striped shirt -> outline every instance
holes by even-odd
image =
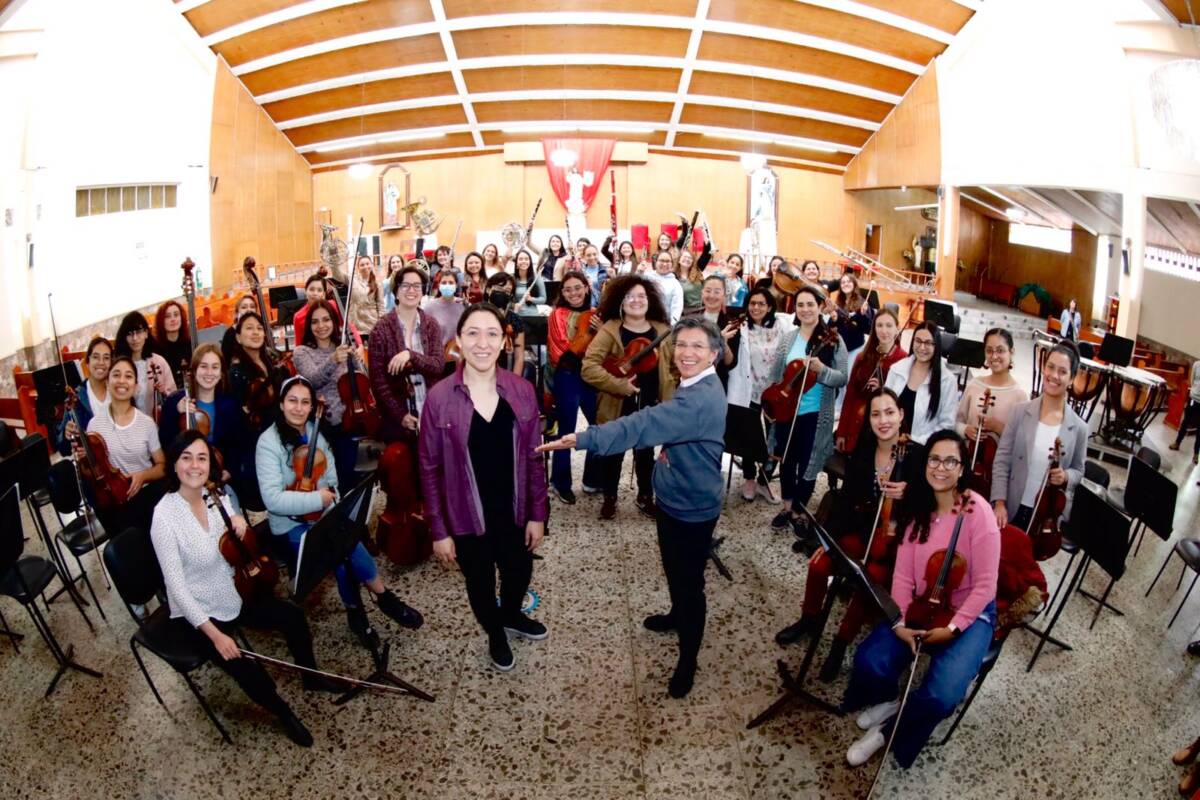
[[[91,418],[86,432],[101,434],[109,451],[109,459],[113,466],[128,475],[154,467],[153,454],[161,450],[157,427],[150,417],[135,408],[133,419],[127,426],[118,426],[112,418],[111,405]]]

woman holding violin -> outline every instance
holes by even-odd
[[[244,599],[235,587],[234,568],[221,553],[221,539],[228,536],[246,537],[247,521],[235,512],[225,497],[213,497],[211,487],[218,483],[216,456],[202,432],[190,429],[177,438],[167,452],[167,492],[155,507],[150,536],[163,577],[169,605],[171,634],[208,654],[210,661],[232,678],[253,701],[277,717],[287,737],[302,748],[311,746],[314,738],[278,693],[274,682],[258,661],[243,657],[235,636],[240,627],[281,632],[297,665],[317,670],[309,627],[301,608],[264,590]],[[303,675],[303,687],[309,691],[339,691],[338,687],[317,675]],[[224,506],[224,516],[216,507],[217,502]],[[228,517],[232,530],[224,522]]]
[[[941,335],[937,325],[931,322],[923,322],[917,326],[912,337],[912,355],[894,364],[886,377],[885,385],[897,393],[905,414],[905,430],[916,443],[923,445],[933,432],[954,428],[955,410],[958,404],[957,381],[941,354]]]
[[[184,368],[191,361],[193,345],[190,339],[190,332],[185,309],[178,301],[169,300],[157,308],[155,317],[154,334],[155,349],[163,356],[171,370],[173,379],[177,385],[181,382]]]
[[[394,279],[396,306],[394,312],[381,319],[370,340],[368,353],[372,391],[383,420],[378,436],[385,443],[413,439],[418,429],[418,420],[428,389],[445,373],[445,358],[442,332],[437,321],[419,307],[428,281],[426,273],[416,266],[408,265]]]
[[[612,279],[597,311],[602,323],[585,354],[581,371],[583,380],[598,391],[596,419],[602,424],[670,399],[676,389],[669,344],[663,341],[671,329],[661,298],[650,281],[637,274]],[[655,507],[651,480],[654,467],[654,451],[652,447],[633,449],[638,491],[636,503],[640,513],[653,518]],[[602,469],[604,498],[600,514],[601,520],[615,518],[618,489],[624,453],[604,457]],[[649,345],[658,344],[657,350]]]
[[[475,304],[483,301],[486,291],[486,278],[483,265],[483,257],[477,252],[473,251],[468,253],[464,259],[464,276],[462,290],[463,298],[468,305]]]
[[[992,328],[984,334],[985,359],[991,374],[973,377],[963,393],[956,415],[956,430],[967,439],[972,455],[972,470],[976,477],[972,485],[978,492],[990,494],[992,465],[1000,438],[1016,407],[1028,401],[1028,395],[1012,375],[1013,343],[1012,334],[1001,328]]]
[[[597,392],[581,378],[582,359],[599,326],[600,319],[592,309],[590,291],[586,275],[578,271],[569,271],[563,276],[560,295],[548,321],[547,339],[551,371],[550,382],[554,400],[558,436],[564,436],[575,432],[581,410],[589,426],[596,424]],[[551,486],[557,497],[566,504],[572,505],[577,501],[572,486],[570,452],[557,450],[552,457]],[[598,474],[599,461],[589,453],[585,459],[582,481],[585,493],[601,492],[602,477]]]
[[[761,401],[762,392],[770,385],[778,353],[786,334],[792,327],[790,320],[776,315],[774,295],[765,287],[756,287],[747,295],[747,316],[736,339],[738,350],[735,363],[731,366],[727,388],[728,404],[726,423],[726,450],[741,459],[744,480],[742,498],[750,503],[759,494],[769,503],[777,504],[781,502],[771,491],[765,468],[769,460]]]
[[[922,478],[911,482],[896,517],[901,537],[890,591],[902,614],[897,622],[883,621],[856,650],[852,675],[841,705],[843,712],[861,711],[856,722],[866,733],[849,748],[847,760],[858,767],[883,748],[895,725],[894,754],[900,767],[910,767],[938,724],[957,708],[975,678],[992,641],[996,620],[995,602],[1002,541],[994,517],[987,509],[982,498],[967,488],[967,444],[954,430],[942,430],[930,435]],[[898,681],[920,648],[932,658],[923,682],[912,693],[899,720]],[[935,591],[943,601],[943,613],[934,615],[931,624],[923,613]],[[941,567],[949,553],[953,566],[942,581]]]
[[[293,376],[282,384],[278,418],[258,439],[255,459],[260,490],[269,516],[271,534],[285,539],[291,555],[289,566],[294,571],[303,536],[314,523],[305,517],[322,514],[337,501],[338,478],[335,470],[328,467],[335,458],[317,418],[317,395],[311,384],[303,377]],[[334,572],[339,594],[347,612],[348,624],[352,632],[366,644],[375,638],[361,601],[359,585],[366,585],[381,611],[405,628],[418,629],[423,623],[423,617],[388,590],[378,575],[376,564],[360,541],[349,556],[349,566],[342,564]],[[315,458],[308,458],[310,446],[319,448]],[[313,463],[311,473],[307,473],[310,459]]]
[[[1073,344],[1062,340],[1047,353],[1043,371],[1042,395],[1015,407],[1001,437],[992,468],[992,498],[997,524],[1002,527],[1009,523],[1034,534],[1032,522],[1039,516],[1039,497],[1044,494],[1043,487],[1058,487],[1066,496],[1066,502],[1057,517],[1068,518],[1073,489],[1083,477],[1088,427],[1068,403],[1067,391],[1078,369],[1079,355]],[[1061,444],[1061,456],[1054,465],[1051,453],[1057,443]]]
[[[684,308],[683,289],[676,276],[674,269],[674,261],[670,253],[666,251],[661,251],[655,256],[653,272],[646,272],[643,277],[654,286],[667,314],[667,319],[670,324],[678,321],[682,316]]]
[[[112,508],[104,509],[92,503],[105,530],[119,532],[128,527],[136,527],[143,531],[149,531],[154,507],[163,494],[162,479],[165,474],[164,458],[155,422],[133,404],[138,384],[138,375],[132,359],[127,355],[119,355],[114,358],[108,374],[109,403],[106,409],[98,410],[88,423],[86,429],[89,440],[94,433],[101,438],[107,456],[100,455],[94,446],[89,448],[103,463],[97,465],[100,472],[111,475],[111,485],[119,484],[123,495]],[[76,439],[73,449],[74,455],[83,470],[88,455]],[[94,493],[96,487],[89,481]]]
[[[776,424],[775,455],[781,462],[781,494],[786,507],[772,519],[772,528],[781,529],[791,524],[798,536],[803,530],[803,509],[812,495],[817,477],[833,449],[834,406],[838,389],[846,384],[846,352],[839,334],[824,324],[820,312],[822,297],[816,288],[803,285],[795,295],[794,303],[797,326],[786,334],[778,351],[771,386],[764,394],[764,407],[770,408],[770,398],[777,387],[789,387],[790,398],[769,414]]]
[[[419,443],[421,483],[433,539],[434,554],[443,565],[457,564],[463,575],[470,607],[487,636],[492,664],[504,673],[516,665],[507,637],[509,633],[534,641],[547,638],[547,627],[520,612],[532,573],[532,555],[543,539],[548,510],[543,460],[534,452],[542,439],[534,387],[527,381],[497,366],[503,347],[505,320],[498,308],[483,304],[469,307],[458,323],[457,340],[464,359],[454,374],[429,391]],[[497,604],[496,574],[501,578]]]
[[[295,349],[293,359],[298,374],[308,380],[324,402],[325,414],[324,421],[328,427],[340,486],[352,486],[355,482],[354,466],[357,454],[356,439],[342,428],[342,420],[346,409],[338,390],[339,379],[347,373],[347,361],[351,358],[359,358],[359,364],[363,364],[363,353],[360,347],[357,351],[341,341],[343,331],[334,323],[335,311],[328,302],[322,301],[310,311],[308,327],[304,343]]]
[[[257,299],[252,295],[247,294],[238,298],[234,311],[234,324],[227,328],[222,338],[221,351],[225,363],[230,365],[237,342],[236,337],[236,325],[245,314],[258,311]]]
[[[107,408],[109,401],[109,395],[107,379],[113,357],[113,346],[109,340],[100,336],[94,336],[90,341],[85,352],[85,361],[87,368],[87,378],[82,387],[76,390],[77,398],[74,417],[85,430],[92,417]],[[78,428],[74,420],[65,413],[55,429],[55,440],[57,448],[61,455],[66,456],[71,453],[70,440],[78,434]]]
[[[356,261],[355,273],[351,281],[348,304],[350,308],[351,323],[363,334],[369,335],[380,318],[385,312],[384,292],[379,283],[371,257],[361,254]]]
[[[839,452],[850,453],[856,449],[858,433],[862,431],[867,409],[866,402],[869,395],[883,387],[892,365],[908,356],[899,343],[900,327],[897,315],[889,309],[882,309],[875,316],[870,335],[853,367],[845,390],[843,410],[839,420],[834,444]]]
[[[830,325],[837,329],[847,350],[848,374],[852,374],[854,366],[867,338],[872,332],[874,313],[865,296],[860,290],[857,279],[853,273],[846,272],[841,277],[836,295],[830,295],[827,304]],[[840,416],[847,393],[840,393],[835,411]]]
[[[260,432],[270,424],[274,407],[277,403],[277,388],[288,373],[287,369],[278,359],[277,351],[267,344],[267,330],[258,312],[248,312],[241,317],[235,327],[235,344],[229,372],[230,391],[239,402],[247,416],[251,427],[256,432]]]
[[[151,417],[156,419],[161,398],[176,391],[176,384],[169,364],[156,350],[147,321],[140,312],[134,311],[125,316],[119,326],[115,340],[114,356],[127,356],[135,366],[137,386],[141,388],[133,398],[134,405],[141,411]]]
[[[848,555],[863,564],[868,575],[879,585],[890,585],[899,537],[894,524],[896,504],[904,500],[907,485],[920,479],[922,449],[908,447],[901,443],[902,412],[896,394],[887,388],[877,388],[867,398],[868,412],[863,432],[857,438],[857,448],[847,463],[846,478],[837,492],[830,532]],[[816,631],[832,571],[832,561],[824,549],[818,549],[809,560],[801,619],[776,634],[775,641],[782,646],[789,645]],[[833,681],[840,670],[847,650],[860,631],[869,609],[868,602],[855,593],[848,604],[819,677],[826,682]]]

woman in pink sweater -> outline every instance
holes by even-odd
[[[966,488],[968,451],[965,441],[953,430],[942,430],[929,437],[924,478],[911,485],[897,514],[897,527],[905,533],[897,553],[891,593],[900,610],[899,620],[880,624],[857,649],[852,676],[841,706],[845,711],[863,710],[856,722],[866,733],[850,747],[846,757],[852,766],[862,765],[884,746],[893,726],[899,724],[893,748],[897,762],[905,768],[911,765],[940,721],[950,715],[963,700],[992,641],[996,617],[995,602],[1000,553],[1000,534],[986,499]],[[965,576],[948,598],[956,612],[948,626],[920,630],[908,627],[905,619],[910,602],[926,590],[926,564],[936,552],[947,550],[960,514],[966,514],[954,550],[966,560]],[[899,681],[912,662],[918,638],[931,661],[922,684],[913,691],[897,724]]]

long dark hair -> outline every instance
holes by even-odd
[[[766,301],[768,309],[767,313],[763,320],[761,327],[766,328],[773,328],[776,322],[776,318],[777,302],[775,296],[764,286],[756,286],[747,293],[745,300],[747,310],[748,310],[751,299],[757,296]],[[749,327],[754,328],[755,324],[747,312],[746,320]]]
[[[871,459],[878,444],[878,439],[870,423],[870,415],[872,403],[880,397],[890,397],[903,415],[903,408],[895,391],[885,387],[880,387],[867,395],[865,402],[865,410],[861,429],[859,433],[854,454],[855,458]]]
[[[918,324],[914,330],[913,358],[915,365],[916,361],[915,333],[924,330],[931,334],[933,341],[933,354],[929,373],[930,389],[930,401],[927,411],[927,419],[935,419],[940,405],[941,393],[941,371],[942,349],[940,328],[934,323],[928,321]]]
[[[235,338],[232,352],[231,363],[241,363],[244,369],[251,370],[256,373],[256,377],[270,377],[268,373],[274,365],[274,350],[268,345],[270,330],[257,312],[247,312],[238,321],[235,327],[235,333],[239,337],[246,322],[251,319],[255,320],[264,328],[264,339],[263,344],[259,349],[259,357],[264,363],[267,373],[260,370],[242,343]]]
[[[896,517],[897,529],[902,532],[911,525],[908,535],[909,541],[924,543],[928,539],[932,516],[937,507],[936,496],[925,475],[925,469],[921,469],[919,478],[909,482],[906,488],[904,500],[899,503]],[[952,441],[957,445],[958,457],[964,467],[955,488],[960,493],[966,491],[970,476],[970,471],[967,467],[969,456],[966,440],[952,429],[944,429],[936,432],[930,436],[924,449],[926,459],[936,444],[943,441]],[[989,513],[987,509],[982,509],[982,513]]]
[[[817,322],[812,335],[808,340],[806,347],[806,355],[810,355],[820,347],[827,330],[827,326],[822,316],[818,313]],[[815,288],[805,285],[796,292],[797,299],[800,294],[807,294],[814,298],[819,308],[824,301],[823,296]],[[828,360],[821,358],[822,362],[829,366],[833,364],[831,355]],[[799,322],[797,317],[797,333],[799,330]]]
[[[879,352],[879,341],[876,331],[876,325],[879,318],[885,316],[889,317],[896,323],[897,329],[896,337],[893,342],[893,349],[899,346],[899,340],[902,332],[899,327],[898,315],[890,309],[884,308],[877,312],[871,326],[871,331],[861,352],[856,360],[852,370],[851,380],[861,380],[864,384],[867,380],[866,376],[873,372],[886,355]]]
[[[315,349],[319,346],[313,328],[313,317],[318,310],[324,310],[329,314],[333,327],[331,338],[334,347],[340,346],[342,334],[338,320],[338,316],[333,306],[327,299],[317,303],[310,308],[305,327],[305,333],[302,345]]]
[[[641,275],[629,274],[610,279],[606,284],[598,309],[601,319],[605,322],[622,317],[622,304],[629,291],[636,286],[640,286],[645,290],[647,297],[647,307],[646,318],[651,321],[670,325],[669,318],[660,293],[655,285]]]
[[[213,448],[203,433],[198,429],[188,429],[180,432],[168,445],[166,451],[166,488],[168,492],[178,492],[182,486],[175,470],[178,461],[184,451],[196,441],[203,441],[208,451],[209,463],[209,481],[219,481],[220,475],[217,459]]]
[[[562,275],[559,295],[555,303],[555,307],[560,308],[565,308],[572,311],[584,311],[591,308],[591,298],[590,283],[585,273],[579,270],[569,270]],[[572,279],[577,280],[583,283],[585,288],[584,298],[581,305],[577,307],[572,306],[560,289],[567,281]]]
[[[275,411],[275,428],[281,442],[287,449],[293,449],[301,444],[301,434],[288,423],[282,409],[287,393],[299,384],[310,392],[312,407],[305,425],[313,421],[317,408],[317,393],[311,383],[304,377],[297,375],[289,378],[281,385],[278,394],[278,402]],[[316,446],[317,441],[309,441],[309,445]],[[319,432],[321,420],[317,420]]]
[[[150,326],[143,314],[137,311],[131,311],[123,318],[118,328],[114,341],[114,356],[126,355],[132,358],[132,350],[127,340],[127,334],[142,330],[147,331],[147,337],[141,353],[142,359],[147,359],[157,352],[154,339],[150,334]]]

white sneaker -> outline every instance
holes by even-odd
[[[779,504],[783,501],[774,495],[769,485],[756,482],[756,493],[761,496],[770,504]]]
[[[756,483],[753,479],[744,481],[742,491],[741,493],[744,500],[748,502],[753,501],[756,495],[756,491],[755,489]]]
[[[882,726],[875,726],[852,744],[848,750],[846,756],[848,763],[855,767],[860,766],[868,761],[881,749],[885,746],[886,740],[882,732]]]
[[[867,708],[858,715],[856,723],[859,728],[865,731],[877,727],[895,715],[899,708],[899,700],[880,704]]]

